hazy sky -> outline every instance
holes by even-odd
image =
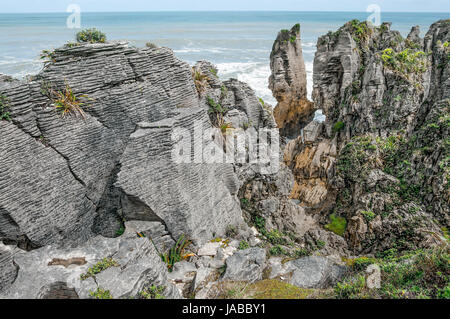
[[[295,11],[366,11],[368,4],[379,4],[383,12],[384,11],[417,12],[450,12],[450,0],[444,0],[189,0],[17,0],[13,1],[9,0],[0,0],[1,4],[0,8],[0,12],[65,12],[68,4],[78,4],[84,12],[92,11],[96,12],[105,11],[183,11],[188,10],[197,11],[204,10],[209,11],[232,10],[272,10]]]

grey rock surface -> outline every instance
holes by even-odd
[[[123,42],[112,42],[103,44],[87,44],[57,49],[54,53],[54,60],[47,64],[42,72],[27,81],[11,81],[2,77],[0,90],[8,99],[8,107],[13,122],[1,121],[0,160],[2,167],[9,167],[0,173],[0,239],[17,244],[28,249],[53,244],[64,246],[76,246],[99,234],[114,238],[124,221],[136,220],[160,222],[176,240],[182,233],[198,243],[211,238],[213,233],[223,234],[228,224],[240,223],[240,207],[233,195],[237,193],[237,180],[231,164],[217,167],[213,165],[175,165],[170,157],[171,133],[175,127],[189,127],[192,132],[195,120],[210,125],[207,113],[198,97],[189,65],[175,58],[173,52],[168,48],[136,49]],[[53,109],[50,91],[64,90],[67,84],[76,96],[87,95],[84,118],[72,116],[63,117]],[[153,128],[136,128],[141,123],[156,123]],[[158,129],[157,123],[162,120],[172,122]],[[143,141],[150,144],[140,148]],[[240,90],[241,84],[236,84],[236,90]],[[248,87],[244,94],[252,93]],[[255,113],[254,118],[262,116]]]
[[[254,282],[262,279],[262,273],[264,269],[266,262],[266,250],[259,248],[249,248],[251,249],[241,250],[237,252],[226,260],[226,271],[223,277],[223,280],[243,281]]]
[[[270,58],[271,75],[269,79],[269,87],[278,103],[274,109],[273,113],[277,124],[280,129],[280,134],[289,138],[294,138],[300,135],[302,128],[314,118],[315,105],[307,100],[307,89],[306,70],[303,57],[300,33],[300,24],[296,24],[291,30],[281,30],[274,42]]]
[[[99,288],[109,291],[113,298],[123,298],[138,297],[140,291],[153,285],[166,287],[164,294],[168,298],[180,298],[178,291],[168,280],[168,274],[166,266],[161,260],[151,242],[147,238],[128,237],[124,236],[116,239],[108,239],[99,236],[91,239],[85,245],[71,249],[58,249],[53,246],[49,246],[28,252],[21,252],[14,255],[14,262],[19,269],[17,277],[12,286],[1,292],[0,298],[25,299],[32,299],[63,295],[65,291],[70,290],[75,293],[78,298],[91,298],[91,292],[95,292]],[[110,258],[116,262],[117,266],[110,267],[95,275],[95,279],[91,277],[81,281],[81,275],[86,274],[88,269],[105,258]]]
[[[274,258],[270,259],[269,264],[271,268],[270,278],[281,278],[293,285],[303,288],[330,288],[340,279],[347,273],[347,267],[337,264],[330,258],[318,256],[310,256],[287,262],[283,264],[281,258]]]

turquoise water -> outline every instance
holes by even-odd
[[[309,92],[312,86],[312,64],[317,38],[331,30],[335,30],[349,20],[354,19],[365,20],[369,14],[353,12],[153,12],[131,13],[85,13],[81,15],[82,28],[96,27],[105,32],[110,40],[128,40],[134,45],[142,47],[149,41],[172,48],[178,57],[192,64],[199,60],[209,60],[218,66],[220,76],[224,79],[232,77],[249,83],[264,100],[274,103],[274,99],[267,87],[270,73],[269,58],[273,42],[279,30],[289,28],[300,21],[305,61],[308,72]],[[38,58],[41,51],[58,47],[69,41],[73,41],[77,30],[66,28],[67,13],[55,14],[0,14],[0,72],[20,78],[28,74],[37,73],[43,66]],[[382,13],[381,20],[393,22],[393,29],[399,30],[405,37],[413,25],[420,25],[423,35],[432,23],[440,19],[450,19],[450,13]]]

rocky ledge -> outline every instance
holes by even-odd
[[[448,291],[448,277],[449,149],[448,132],[450,99],[449,64],[450,21],[434,23],[423,40],[416,26],[405,40],[386,23],[377,28],[355,20],[319,38],[315,60],[313,101],[307,100],[305,67],[303,61],[299,25],[279,33],[272,50],[270,86],[278,102],[275,108],[258,99],[248,85],[234,79],[220,81],[215,65],[202,60],[192,67],[176,58],[170,49],[155,47],[140,49],[120,41],[100,44],[70,44],[51,52],[42,72],[22,82],[0,75],[0,239],[0,298],[268,298],[393,297],[405,289],[391,275],[405,270],[402,263],[428,274],[421,291],[408,291],[409,296],[441,297]],[[386,285],[369,292],[366,265],[379,265]],[[257,150],[274,149],[267,161],[251,161]],[[249,142],[257,130],[272,132],[269,139],[256,138],[256,145]],[[229,146],[243,136],[244,155]],[[313,121],[315,111],[321,108],[327,119],[324,123]],[[278,127],[282,138],[278,145],[274,129]],[[227,161],[231,155],[241,156],[243,161]]]

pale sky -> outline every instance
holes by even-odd
[[[1,4],[0,9],[0,13],[13,12],[66,12],[68,4],[78,4],[83,12],[140,11],[231,11],[240,10],[257,11],[261,10],[300,11],[356,11],[365,12],[368,5],[373,4],[378,4],[384,12],[450,12],[450,0],[17,0],[13,1],[9,0],[0,0]]]

